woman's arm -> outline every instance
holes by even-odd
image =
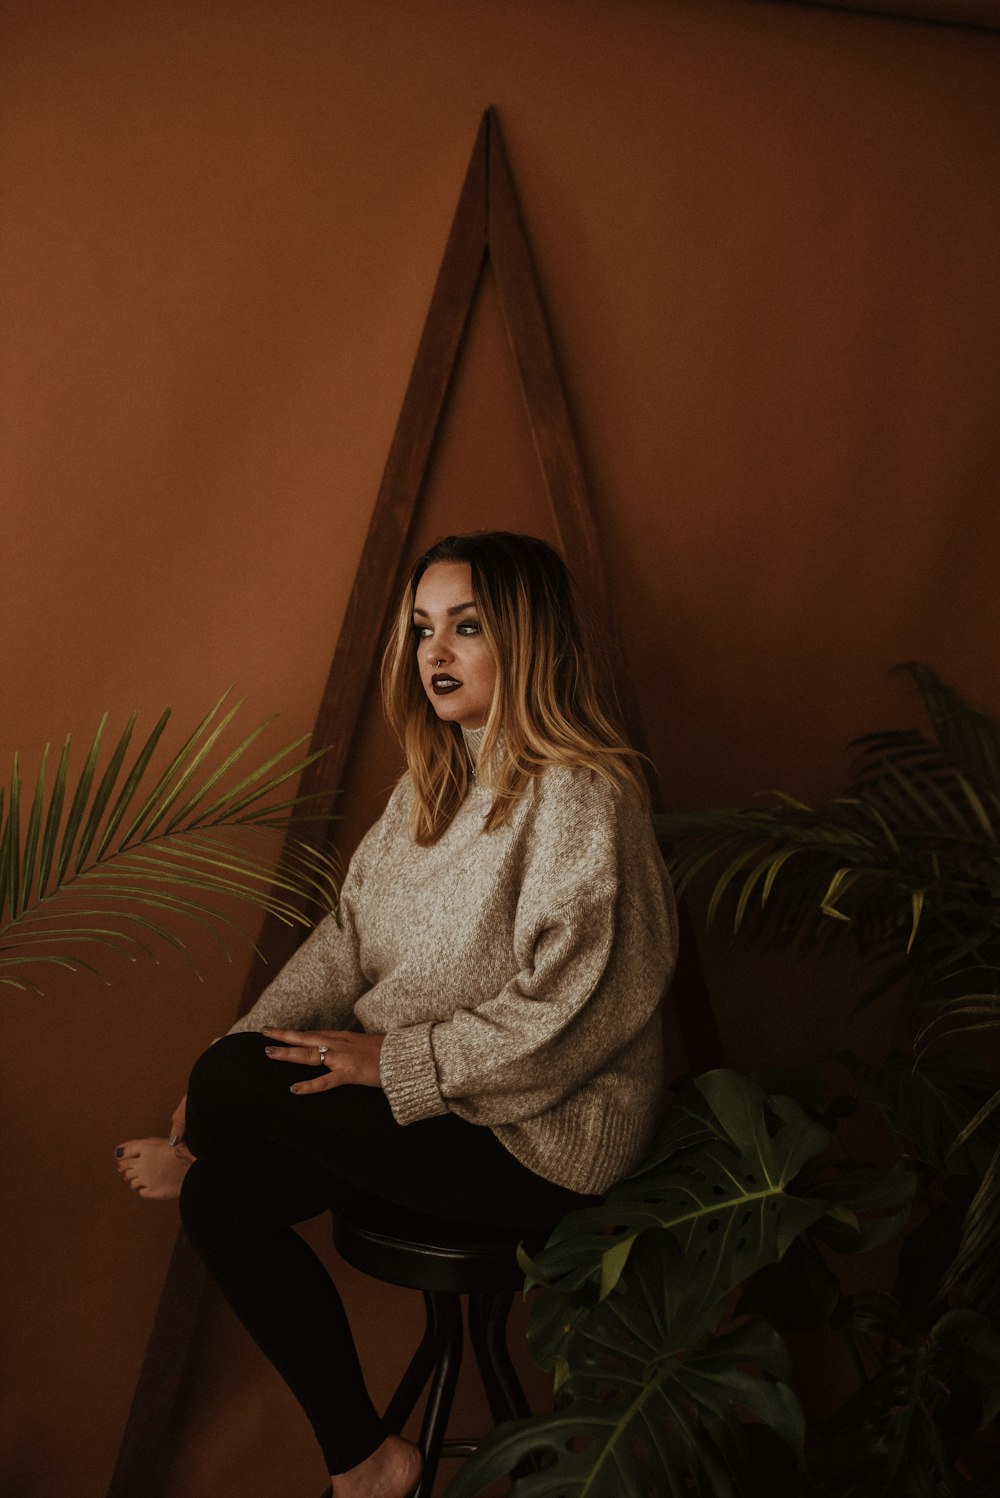
[[[361,964],[361,937],[366,885],[372,861],[389,819],[398,819],[400,795],[397,788],[384,814],[359,843],[344,878],[336,911],[322,920],[262,993],[252,1008],[233,1025],[229,1033],[277,1028],[307,1032],[318,1029],[342,1029],[350,1023],[355,1002],[369,986]]]
[[[411,1026],[387,1034],[381,1053],[381,1080],[398,1122],[407,1123],[453,1109],[470,1121],[490,1125],[522,1121],[556,1106],[637,1037],[655,1015],[672,971],[676,945],[673,908],[666,890],[646,913],[627,896],[606,886],[589,887],[551,913],[536,932],[530,961],[499,993],[472,1009],[461,1009],[448,1021]]]
[[[304,1031],[320,1027],[344,1027],[349,1023],[354,1003],[367,986],[360,962],[360,946],[350,894],[346,882],[337,913],[326,916],[282,968],[248,1012],[233,1025],[229,1033],[262,1030],[269,1027],[295,1028]]]
[[[676,949],[676,918],[672,893],[645,804],[630,790],[620,791],[585,771],[554,766],[536,782],[518,831],[525,851],[518,873],[512,928],[497,939],[510,943],[510,978],[495,991],[441,1016],[389,1031],[381,1052],[381,1079],[398,1122],[406,1123],[451,1109],[467,1119],[492,1126],[529,1119],[557,1106],[648,1028],[670,980]],[[455,985],[458,992],[479,990],[477,973]]]
[[[351,1023],[354,1005],[370,985],[362,967],[361,952],[366,908],[374,897],[365,887],[376,879],[381,846],[406,819],[410,796],[408,778],[404,776],[393,792],[383,814],[362,838],[351,860],[342,885],[336,912],[323,919],[263,992],[251,1009],[237,1021],[229,1033],[273,1028],[298,1031],[341,1030]]]

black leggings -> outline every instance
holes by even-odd
[[[222,1038],[199,1059],[192,1073],[187,1104],[187,1141],[196,1160],[185,1176],[180,1213],[188,1237],[244,1326],[289,1386],[311,1422],[332,1475],[352,1468],[376,1450],[388,1433],[367,1394],[343,1304],[323,1264],[291,1226],[366,1193],[442,1218],[546,1231],[569,1209],[594,1202],[541,1178],[519,1163],[486,1128],[470,1124],[449,1113],[402,1127],[395,1122],[385,1095],[378,1088],[343,1086],[305,1097],[288,1091],[292,1080],[320,1075],[319,1068],[293,1068],[266,1058],[264,1036],[252,1031]]]

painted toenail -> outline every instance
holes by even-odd
[[[116,1158],[121,1158],[124,1154],[124,1147],[117,1147],[114,1152]]]

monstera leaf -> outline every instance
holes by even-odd
[[[779,1336],[758,1320],[712,1338],[707,1329],[714,1317],[704,1315],[697,1267],[666,1241],[646,1235],[630,1257],[628,1274],[574,1329],[564,1350],[571,1370],[561,1387],[557,1409],[550,1415],[499,1426],[449,1487],[449,1498],[468,1498],[529,1460],[537,1469],[517,1478],[512,1492],[520,1498],[690,1498],[740,1498],[749,1466],[745,1421],[747,1411],[798,1451],[803,1441],[803,1419],[797,1400],[786,1382],[792,1363]]]
[[[539,1471],[518,1478],[515,1493],[620,1498],[624,1495],[739,1494],[749,1465],[745,1423],[748,1412],[794,1447],[801,1440],[801,1414],[785,1383],[787,1355],[778,1334],[759,1319],[728,1329],[719,1325],[733,1289],[765,1265],[777,1263],[806,1230],[827,1217],[855,1229],[858,1221],[847,1203],[798,1192],[796,1178],[827,1149],[831,1133],[788,1096],[770,1096],[746,1076],[718,1070],[699,1078],[676,1102],[642,1170],[613,1190],[601,1207],[568,1215],[536,1258],[523,1260],[531,1281],[546,1287],[533,1309],[528,1337],[535,1360],[553,1370],[559,1403],[554,1414],[500,1428],[470,1461],[449,1493],[465,1498],[541,1451]]]
[[[35,974],[44,967],[96,971],[80,950],[107,947],[133,957],[157,939],[185,953],[188,945],[175,928],[194,922],[221,939],[226,928],[241,929],[225,911],[229,903],[242,900],[289,923],[311,924],[309,906],[324,914],[337,897],[334,862],[305,839],[288,840],[277,872],[278,832],[308,814],[307,797],[288,795],[288,788],[319,754],[297,761],[290,759],[304,740],[287,745],[254,764],[246,756],[272,720],[265,721],[227,751],[218,746],[241,704],[226,707],[227,694],[220,699],[158,773],[150,767],[171,715],[166,710],[129,762],[136,713],[104,755],[105,714],[74,781],[70,780],[71,739],[64,743],[50,783],[48,746],[43,755],[25,818],[19,760],[15,754],[7,795],[0,789],[0,984],[40,993]]]
[[[601,1206],[568,1215],[535,1260],[523,1260],[530,1281],[550,1286],[565,1299],[583,1304],[605,1298],[623,1274],[636,1239],[648,1232],[668,1233],[697,1272],[688,1291],[710,1310],[734,1287],[763,1264],[776,1261],[804,1229],[831,1211],[846,1221],[852,1220],[849,1208],[797,1194],[791,1186],[807,1162],[825,1151],[831,1134],[790,1097],[768,1095],[749,1078],[722,1069],[701,1076],[675,1105],[643,1171],[616,1186]]]

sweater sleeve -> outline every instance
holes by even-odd
[[[262,992],[250,1010],[233,1025],[229,1033],[260,1030],[266,1027],[306,1030],[347,1028],[351,1020],[354,1003],[369,986],[362,969],[359,918],[368,865],[381,823],[376,823],[358,846],[344,879],[336,911],[324,918]]]
[[[382,1082],[398,1123],[406,1123],[448,1111],[487,1126],[523,1121],[558,1105],[634,1039],[656,1013],[672,969],[675,947],[674,913],[666,877],[649,834],[639,857],[622,857],[613,826],[591,813],[578,824],[543,827],[523,885],[514,935],[519,972],[494,995],[441,1021],[404,1027],[385,1036],[381,1062]],[[540,906],[540,897],[553,888],[553,870],[559,870],[557,903]]]

